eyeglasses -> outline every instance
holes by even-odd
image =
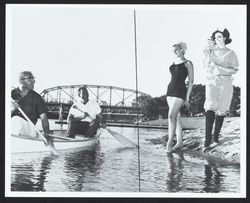
[[[22,80],[35,80],[35,77],[25,77],[27,78],[22,78]]]

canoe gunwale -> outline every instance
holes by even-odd
[[[52,137],[53,142],[61,142],[65,143],[76,142],[85,142],[97,139],[100,135],[101,134],[101,130],[98,130],[96,135],[95,136],[91,138],[85,137],[82,138],[84,139],[76,139],[72,138],[72,140],[65,140],[57,138],[54,138]],[[43,143],[43,139],[42,138],[27,136],[21,135],[17,135],[11,134],[11,136],[16,137],[21,139],[25,139],[35,141],[41,142],[42,141]],[[52,130],[55,131],[65,131],[63,130]]]
[[[44,144],[44,142],[41,138],[35,137],[34,138],[26,136],[11,135],[11,154],[30,153],[51,152],[51,150],[49,146]],[[86,138],[80,139],[76,137],[76,139],[69,140],[54,138],[53,141],[56,150],[59,151],[64,151],[80,149],[81,150],[90,149],[94,149],[93,147],[97,145],[100,141],[99,142],[99,138],[102,132],[101,130],[102,129],[98,130],[95,136],[91,138]]]

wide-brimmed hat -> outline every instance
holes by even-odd
[[[231,37],[230,39],[230,34],[228,30],[226,28],[222,31],[221,29],[217,29],[217,30],[213,32],[211,37],[214,41],[215,39],[215,34],[218,33],[222,33],[222,34],[225,38],[225,45],[231,43],[232,41]]]

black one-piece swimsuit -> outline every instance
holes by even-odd
[[[168,86],[167,92],[166,96],[171,96],[181,98],[184,100],[185,100],[187,90],[186,88],[185,81],[187,77],[188,73],[187,69],[185,65],[186,60],[185,62],[178,64],[172,64],[169,69],[171,74],[171,80]]]

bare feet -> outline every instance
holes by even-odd
[[[169,153],[173,152],[172,151],[172,143],[171,145],[168,141],[166,148],[166,152]]]
[[[170,149],[166,149],[166,153],[172,153],[172,150]]]
[[[184,144],[180,143],[182,144],[178,143],[172,148],[172,152],[182,149],[183,145]]]

